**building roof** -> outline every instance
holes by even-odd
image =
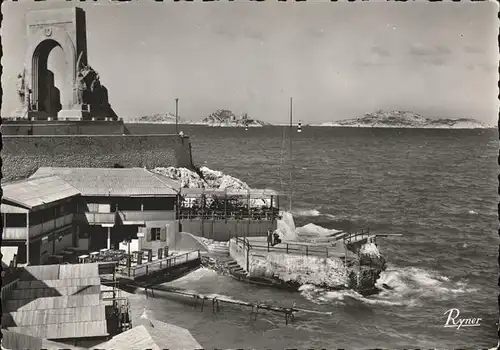
[[[77,347],[67,344],[63,343],[59,343],[15,332],[6,330],[2,330],[2,349],[23,349],[38,350],[43,349],[50,350],[61,349],[80,350],[84,350],[84,348]]]
[[[83,196],[148,196],[152,197],[159,196],[176,196],[178,187],[180,189],[180,183],[163,176],[150,172],[143,168],[75,168],[53,167],[40,167],[30,178],[36,178],[44,176],[56,175],[80,191]]]
[[[31,336],[47,339],[88,338],[91,337],[104,337],[109,335],[106,330],[107,326],[106,320],[102,321],[77,322],[46,324],[22,327],[12,327],[7,329],[16,332]]]
[[[181,188],[181,195],[194,196],[208,195],[219,196],[235,196],[246,197],[250,196],[252,198],[269,198],[272,196],[277,196],[280,194],[276,191],[271,189],[251,189],[247,190],[225,189],[216,189],[194,188]]]
[[[99,337],[108,335],[105,308],[105,304],[101,297],[101,289],[98,268],[98,263],[93,264],[51,265],[27,266],[21,274],[17,285],[3,303],[2,325],[7,326],[9,330],[31,336],[48,339]]]
[[[123,349],[138,350],[149,349],[156,350],[169,349],[174,350],[201,349],[203,348],[196,340],[187,329],[155,320],[141,318],[138,325],[127,331],[119,334],[107,342],[99,345],[95,348],[104,349],[110,349],[119,350]]]
[[[57,176],[41,176],[36,178],[32,178],[22,181],[11,183],[3,184],[3,198],[11,202],[30,209],[38,207],[48,203],[79,195],[80,191],[67,182]]]

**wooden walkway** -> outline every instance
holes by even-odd
[[[154,291],[160,291],[193,298],[195,301],[194,307],[197,308],[199,300],[201,305],[201,311],[203,311],[205,302],[207,300],[212,302],[212,311],[214,314],[219,311],[219,305],[222,303],[229,304],[251,308],[251,315],[256,318],[259,310],[264,310],[284,314],[286,324],[293,321],[295,314],[299,312],[310,313],[330,316],[333,312],[325,312],[306,309],[296,308],[295,305],[289,308],[285,307],[259,303],[253,303],[234,299],[229,297],[216,294],[209,294],[207,295],[192,291],[174,288],[171,288],[161,285],[156,286],[140,286],[145,290],[147,297],[149,290],[154,298]]]
[[[156,260],[142,264],[136,264],[129,266],[131,267],[121,265],[117,267],[117,277],[126,277],[134,279],[159,272],[167,272],[173,268],[178,267],[191,262],[201,261],[200,250],[195,250],[170,256],[162,259]]]

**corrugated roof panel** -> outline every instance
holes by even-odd
[[[80,322],[101,321],[106,319],[105,308],[104,304],[94,306],[87,306],[75,308],[53,309],[34,310],[17,312],[13,312],[3,315],[2,320],[2,325],[9,327],[21,327],[48,324]]]
[[[87,294],[100,294],[100,285],[89,286],[83,285],[81,286],[59,287],[51,287],[31,289],[17,289],[9,296],[9,300],[31,299],[40,298],[54,297],[68,295]]]
[[[21,281],[44,280],[54,280],[59,279],[59,265],[36,265],[34,266],[26,266],[21,274],[20,279]]]
[[[91,277],[87,278],[79,278],[51,280],[47,280],[39,281],[40,280],[32,281],[18,281],[16,288],[19,289],[31,289],[52,287],[55,288],[61,287],[80,286],[100,285],[101,281],[100,277]]]
[[[140,319],[140,324],[125,332],[119,334],[104,344],[100,344],[97,348],[102,348],[119,350],[124,349],[132,349],[136,350],[145,349],[198,349],[203,348],[196,340],[187,329],[155,320],[145,319]]]
[[[72,264],[60,265],[59,270],[59,279],[87,278],[88,277],[99,277],[99,270],[98,272],[99,264],[97,263],[90,264]]]
[[[106,321],[93,321],[89,322],[75,322],[58,324],[54,324],[33,326],[8,328],[8,330],[29,335],[32,336],[47,339],[81,338],[107,336],[108,334]]]
[[[25,206],[31,208],[35,207],[74,196],[79,195],[81,191],[79,191],[61,178],[56,176],[42,177],[44,178],[29,179],[19,182],[4,184],[3,187],[3,197],[16,203],[20,203]]]
[[[142,168],[55,168],[44,167],[38,169],[36,173],[30,178],[37,178],[41,176],[56,175],[67,181],[71,185],[81,191],[82,195],[95,196],[173,196],[177,194],[176,190],[179,186],[176,182],[167,178],[162,178]]]
[[[10,312],[31,310],[54,309],[61,309],[71,307],[76,307],[98,305],[102,302],[99,294],[91,294],[87,295],[81,294],[64,296],[54,297],[50,297],[37,299],[7,300],[3,301],[3,312]]]

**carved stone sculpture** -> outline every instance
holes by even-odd
[[[79,72],[77,76],[75,84],[76,98],[76,104],[83,104],[84,102],[83,96],[84,92],[87,88],[82,73]]]
[[[17,90],[20,102],[23,107],[26,103],[26,93],[25,76],[25,72],[24,70],[22,74],[18,74],[17,81]]]
[[[99,75],[96,71],[95,74],[95,76],[91,84],[90,90],[93,92],[98,91],[99,91],[101,86],[100,82]]]

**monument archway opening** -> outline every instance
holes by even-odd
[[[64,51],[62,45],[53,39],[45,39],[38,44],[33,53],[32,62],[32,109],[45,114],[50,117],[55,119],[59,111],[62,109],[61,92],[55,85],[55,80],[54,71],[49,69],[48,61],[51,54],[57,49]],[[72,74],[66,62],[57,62],[60,66],[55,69],[59,74],[68,75]]]

